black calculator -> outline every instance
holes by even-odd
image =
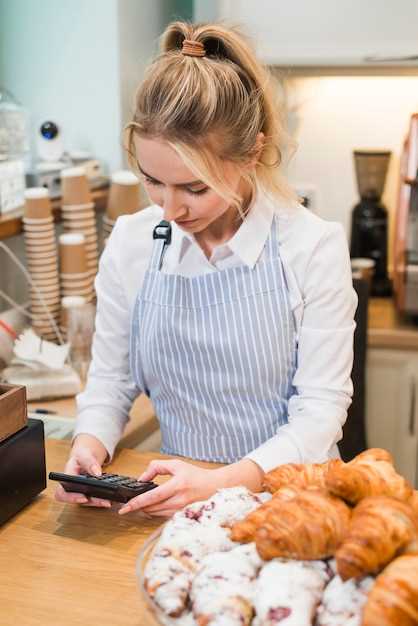
[[[149,481],[138,481],[131,477],[108,473],[104,473],[100,476],[96,476],[85,474],[75,475],[53,472],[49,472],[49,479],[60,482],[65,491],[81,493],[87,496],[101,498],[123,503],[128,502],[131,498],[158,487],[156,483]]]

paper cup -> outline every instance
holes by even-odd
[[[24,219],[44,219],[52,217],[52,208],[48,190],[43,187],[33,187],[25,190],[24,195],[25,199],[24,212]]]
[[[25,247],[25,252],[27,260],[40,259],[39,255],[44,254],[49,254],[51,258],[51,262],[53,259],[57,260],[57,252],[56,248],[49,247],[47,248],[40,246],[36,248],[33,246],[29,247]]]
[[[66,233],[59,236],[59,248],[60,270],[62,274],[75,274],[84,273],[87,269],[87,263],[85,245],[85,236],[81,233]]]
[[[29,224],[24,224],[24,228],[23,229],[25,233],[53,233],[54,231],[54,226],[52,222],[48,223],[36,224],[27,225]]]
[[[53,260],[57,261],[57,252],[56,248],[41,248],[37,249],[31,248],[25,248],[25,252],[26,258],[29,262],[33,259],[42,259],[45,261],[53,261]]]
[[[362,279],[366,280],[370,285],[372,280],[375,268],[375,261],[371,259],[365,258],[357,257],[351,259],[351,268],[353,273],[354,271],[357,275],[360,274]]]
[[[60,323],[62,328],[66,331],[68,326],[69,316],[71,315],[70,310],[83,307],[86,303],[86,298],[80,295],[74,295],[72,296],[66,296],[62,298],[61,303]]]
[[[57,260],[56,256],[52,256],[48,258],[38,258],[37,255],[27,255],[27,264],[29,268],[38,268],[36,269],[42,268],[50,270],[57,267]]]
[[[79,167],[74,168],[69,168],[62,170],[61,175],[62,199],[62,204],[67,205],[85,205],[91,203],[91,195],[88,181],[84,169]]]
[[[38,290],[32,287],[31,286],[30,291],[31,297],[36,298],[38,297],[38,291],[39,290],[42,296],[50,294],[55,294],[59,295],[60,290],[59,283],[53,280],[49,284],[47,283],[41,287],[37,284]]]
[[[85,235],[86,239],[97,239],[97,229],[95,225],[91,226],[85,227],[79,229],[79,232],[81,232]]]
[[[57,261],[57,257],[56,250],[42,251],[44,250],[30,251],[26,250],[26,258],[29,259],[38,259],[43,261],[44,262],[51,260],[52,261],[53,260]]]
[[[52,329],[53,327],[49,317],[46,313],[45,309],[36,311],[31,309],[32,325],[39,327],[42,327],[46,329]],[[48,313],[52,318],[54,322],[58,322],[59,318],[61,306],[59,303],[59,307],[48,307]]]
[[[61,273],[60,275],[60,279],[63,283],[66,279],[71,280],[83,280],[88,278],[90,274],[88,270],[84,272],[80,273],[71,273],[65,274]]]
[[[42,287],[38,287],[39,291],[43,299],[53,296],[60,295],[60,289],[59,285],[55,284],[49,285],[43,285]],[[31,301],[38,300],[39,298],[37,290],[31,288],[30,293]]]
[[[84,289],[92,286],[92,284],[91,277],[86,278],[88,279],[77,281],[62,281],[61,284],[63,290],[74,289]]]
[[[60,295],[58,290],[49,294],[41,293],[42,301],[47,305],[53,305],[57,304],[60,300]],[[41,300],[38,295],[34,295],[31,299],[31,306],[42,306]]]
[[[56,266],[54,266],[51,268],[44,268],[40,266],[36,266],[31,270],[29,272],[33,281],[36,282],[43,280],[49,280],[52,278],[58,279],[58,272]]]
[[[96,220],[89,220],[83,221],[75,220],[72,222],[67,222],[65,219],[63,223],[65,233],[66,232],[73,232],[75,231],[81,233],[89,233],[90,231],[95,232],[96,228]]]
[[[92,241],[94,242],[86,243],[86,250],[87,252],[98,251],[98,241]]]
[[[44,288],[55,287],[58,291],[59,289],[59,282],[57,278],[49,278],[42,280],[43,279],[38,279],[35,281],[33,281],[33,285],[30,286],[30,290],[34,292],[35,292],[35,285],[42,293]]]
[[[54,221],[52,215],[51,217],[35,219],[33,218],[27,218],[23,217],[22,220],[23,223],[25,228],[28,227],[28,231],[29,230],[34,227],[52,225],[54,224]]]
[[[62,285],[61,290],[63,296],[70,295],[82,295],[89,294],[92,290],[92,285],[90,281],[90,284],[85,284],[80,286],[74,285],[76,284],[71,285],[67,284],[68,285]]]
[[[41,304],[37,303],[31,304],[30,307],[31,314],[33,320],[38,320],[42,321],[48,319],[47,314],[45,308]],[[45,302],[45,304],[49,313],[54,319],[59,316],[60,308],[60,301],[53,302]]]
[[[106,209],[106,213],[109,219],[116,220],[119,215],[133,213],[139,210],[141,202],[140,195],[140,186],[138,178],[134,174],[128,170],[122,170],[112,174],[108,201]]]
[[[57,305],[57,304],[47,306],[47,309],[35,306],[36,307],[31,308],[32,322],[38,326],[52,326],[51,318],[55,322],[60,313],[61,304]]]
[[[53,328],[52,323],[48,315],[46,314],[45,309],[41,310],[35,310],[31,308],[31,314],[32,324],[38,327],[42,327],[46,330]],[[54,304],[54,307],[48,307],[48,312],[52,319],[55,323],[59,320],[60,312],[61,305],[59,304],[57,308]]]
[[[91,248],[87,251],[86,249],[86,253],[88,260],[91,260],[93,258],[93,254],[97,261],[98,259],[98,246],[99,245],[95,244],[97,246],[95,249]],[[93,245],[92,243],[91,245]]]
[[[24,236],[25,242],[29,242],[29,245],[33,245],[38,242],[44,244],[51,243],[56,241],[55,236],[55,231],[51,231],[47,232],[42,232],[24,231]]]
[[[83,204],[68,204],[62,203],[62,212],[67,213],[71,215],[79,213],[80,215],[84,215],[87,211],[94,211],[94,206],[95,208],[94,202],[91,202]]]

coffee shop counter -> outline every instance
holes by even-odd
[[[104,626],[148,626],[155,623],[141,598],[136,578],[135,569],[138,552],[146,539],[163,523],[162,519],[146,519],[138,513],[119,516],[115,507],[109,510],[62,504],[54,500],[55,483],[48,481],[47,489],[28,506],[0,528],[0,626],[71,626],[93,624]],[[156,453],[143,453],[125,449],[118,452],[109,470],[126,475],[138,476],[152,458],[168,458]],[[69,452],[69,442],[55,440],[46,440],[46,471],[62,471]],[[208,463],[195,463],[208,468]]]
[[[384,348],[406,350],[418,350],[418,324],[414,324],[406,318],[400,315],[396,310],[394,302],[392,298],[371,298],[369,302],[368,317],[368,331],[367,340],[369,348]]]

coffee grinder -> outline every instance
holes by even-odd
[[[387,210],[380,201],[383,191],[391,153],[390,151],[372,150],[354,150],[355,168],[359,193],[361,200],[353,209],[352,215],[350,256],[353,258],[360,257],[372,259],[375,263],[375,268],[371,288],[371,295],[379,297],[391,296],[391,284],[387,272],[388,222]]]

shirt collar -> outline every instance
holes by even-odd
[[[231,239],[217,248],[218,249],[226,247],[234,254],[238,256],[244,264],[253,269],[262,252],[270,232],[273,217],[274,209],[271,201],[267,195],[257,190],[256,199],[241,225]],[[193,235],[185,232],[172,221],[173,235],[173,240],[172,245],[175,249],[175,255],[180,263],[190,245],[198,245]]]
[[[258,192],[255,201],[238,230],[226,244],[234,254],[240,257],[243,263],[253,268],[261,254],[270,232],[273,216],[273,208],[265,195]]]

